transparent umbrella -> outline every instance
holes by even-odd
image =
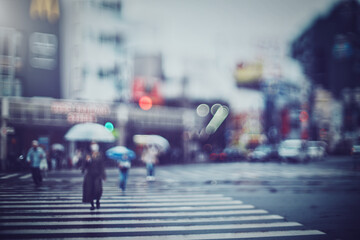
[[[75,125],[71,128],[69,130],[65,135],[65,139],[71,141],[88,141],[107,142],[113,142],[115,141],[115,137],[113,136],[111,132],[102,125],[95,123],[80,123],[82,124],[77,124]]]
[[[55,143],[51,146],[52,150],[57,151],[64,151],[65,149],[63,145],[59,143]]]
[[[133,140],[136,144],[143,145],[154,145],[161,151],[166,151],[169,147],[170,146],[168,140],[165,138],[159,135],[135,135],[133,136]]]

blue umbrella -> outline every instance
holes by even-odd
[[[123,146],[116,146],[111,148],[106,151],[106,156],[109,158],[118,162],[123,161],[127,161],[135,159],[136,155],[135,152]],[[125,153],[128,157],[128,159],[124,159],[124,157]]]

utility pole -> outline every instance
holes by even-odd
[[[9,106],[8,99],[5,97],[3,97],[1,101],[1,119],[0,146],[0,156],[1,166],[1,170],[6,170],[6,166],[7,148],[7,119],[9,116]]]

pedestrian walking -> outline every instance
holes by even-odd
[[[127,181],[128,175],[129,170],[131,166],[131,160],[128,154],[124,154],[118,164],[119,170],[119,186],[122,190],[124,192],[126,188]]]
[[[36,186],[39,186],[42,182],[42,178],[40,170],[40,166],[41,160],[45,158],[47,156],[41,147],[39,147],[38,141],[34,140],[32,142],[32,147],[28,150],[27,157],[27,162],[29,162],[31,166],[32,176],[34,182]]]
[[[99,150],[99,145],[93,141],[90,146],[91,153],[86,156],[83,167],[82,172],[87,171],[84,177],[83,186],[83,197],[82,202],[91,204],[90,210],[95,210],[94,204],[94,200],[96,200],[96,208],[99,209],[100,207],[100,199],[102,195],[102,180],[105,180],[106,178],[103,160],[103,157]]]
[[[155,164],[159,163],[158,162],[158,156],[159,152],[155,146],[153,145],[146,145],[142,154],[142,161],[146,164],[147,174],[146,180],[149,181],[154,181],[155,179]]]
[[[48,165],[47,157],[46,156],[47,154],[45,153],[45,157],[44,157],[41,159],[39,167],[41,172],[43,176],[47,177]]]
[[[135,152],[128,148],[124,146],[115,146],[111,148],[110,148],[105,152],[107,157],[115,161],[119,170],[119,188],[121,188],[123,192],[125,191],[126,187],[129,170],[131,166],[131,161],[136,158],[136,156]]]

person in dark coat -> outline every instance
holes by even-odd
[[[84,178],[83,187],[83,197],[82,201],[85,203],[90,203],[91,205],[90,211],[95,209],[94,204],[94,200],[96,200],[96,208],[99,209],[100,207],[100,199],[102,195],[102,180],[105,180],[106,178],[102,154],[99,151],[99,145],[93,142],[90,146],[91,154],[87,155],[83,167],[83,172],[86,171]]]

